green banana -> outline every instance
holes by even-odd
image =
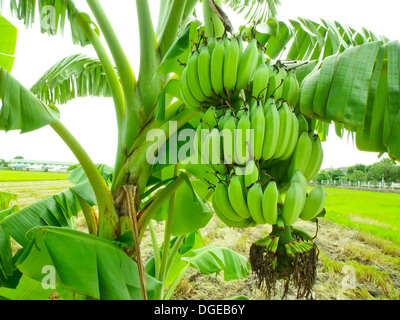
[[[212,129],[216,127],[217,125],[217,118],[216,111],[215,107],[211,107],[207,109],[202,118],[202,120],[205,126],[205,128]]]
[[[210,67],[210,61],[211,59],[209,49],[207,46],[203,45],[204,46],[201,46],[198,58],[198,73],[199,83],[202,90],[205,96],[209,97],[213,97],[214,93],[211,82]]]
[[[250,140],[255,142],[254,143],[252,147],[251,145],[249,150],[254,152],[250,155],[256,160],[260,160],[262,156],[263,146],[265,131],[265,120],[264,111],[263,107],[257,105],[254,110],[253,113],[251,120],[251,127],[253,130],[252,132],[254,136],[254,137]]]
[[[247,164],[246,165],[244,172],[245,173],[244,178],[244,185],[246,189],[246,190],[252,185],[259,180],[259,170],[254,160],[249,160]]]
[[[251,125],[250,118],[248,110],[244,110],[241,114],[239,120],[237,124],[237,128],[235,132],[235,162],[240,165],[244,165],[250,158],[250,146],[253,145],[250,138],[254,137],[251,130]]]
[[[252,97],[257,99],[258,100],[263,104],[264,104],[267,96],[267,89],[269,81],[269,78],[271,74],[272,70],[270,66],[269,62],[267,62],[263,61],[257,68],[254,72],[252,80]],[[263,56],[264,56],[263,52],[259,53]]]
[[[223,81],[225,90],[231,92],[235,89],[237,77],[239,58],[239,44],[237,38],[232,38],[225,51],[224,61],[223,74]]]
[[[318,134],[315,134],[312,138],[312,149],[309,162],[305,170],[304,175],[306,177],[307,181],[311,181],[314,177],[319,171],[321,167],[323,159],[323,150],[321,142]]]
[[[262,205],[263,193],[261,185],[259,182],[255,182],[248,191],[247,198],[247,203],[249,211],[253,220],[259,224],[265,224],[266,222],[263,215]]]
[[[292,121],[291,130],[289,134],[289,140],[286,149],[283,154],[279,159],[280,161],[286,160],[291,157],[295,149],[299,135],[298,136],[299,127],[299,123],[297,118],[294,112],[292,112]]]
[[[279,159],[284,153],[287,147],[289,140],[289,134],[287,134],[291,131],[292,121],[292,111],[288,103],[284,101],[280,103],[280,108],[278,109],[279,117],[279,133],[277,145],[274,154],[272,158]]]
[[[300,136],[297,143],[290,165],[288,169],[288,175],[291,180],[296,170],[300,171],[304,175],[311,157],[312,149],[312,141],[308,132],[303,132]]]
[[[262,201],[262,208],[264,220],[269,224],[274,225],[277,223],[278,215],[278,204],[279,192],[277,186],[276,181],[272,180],[270,180],[267,186],[264,191]]]
[[[185,68],[182,73],[181,80],[180,79],[181,87],[181,95],[184,103],[189,107],[197,111],[200,110],[202,105],[193,95],[188,84],[187,73],[187,68]]]
[[[257,39],[251,39],[240,58],[238,66],[236,86],[236,90],[238,91],[247,87],[249,84],[254,71],[257,66],[257,54],[258,56]]]
[[[234,209],[232,207],[229,200],[228,191],[224,181],[223,183],[222,181],[217,184],[213,197],[214,201],[216,202],[218,207],[225,217],[233,221],[242,221],[243,219],[242,217],[238,215]]]
[[[296,76],[294,72],[295,71],[289,71],[286,76],[283,83],[282,94],[282,99],[286,100],[291,106],[295,107],[297,103],[298,99],[299,89],[299,84]]]
[[[293,176],[290,182],[298,182],[301,186],[304,194],[308,193],[307,192],[307,181],[305,177],[300,171],[296,171]]]
[[[200,102],[208,100],[206,96],[203,92],[201,88],[199,80],[198,67],[199,52],[195,51],[189,59],[186,67],[187,71],[187,77],[188,85],[191,91],[193,96]]]
[[[263,143],[262,154],[262,159],[266,161],[273,157],[278,142],[279,134],[280,117],[278,111],[276,107],[275,100],[272,98],[268,98],[264,106],[265,126]]]
[[[319,70],[314,72],[309,73],[303,80],[301,84],[300,93],[301,91],[300,98],[300,102],[299,107],[301,113],[309,117],[314,117],[313,103],[315,94],[317,87],[320,73]]]
[[[228,226],[238,228],[245,228],[253,226],[256,224],[251,218],[249,219],[243,219],[240,221],[234,221],[229,219],[223,214],[218,205],[216,202],[216,197],[212,196],[212,204],[215,212],[219,219]]]
[[[303,209],[304,204],[306,195],[304,194],[302,186],[297,182],[291,183],[286,195],[285,200],[283,204],[282,211],[282,216],[285,226],[291,225],[296,222],[300,215]]]
[[[210,58],[215,47],[216,43],[217,42],[216,37],[209,37],[207,41],[207,45],[209,50]]]
[[[202,136],[203,124],[204,123],[200,122],[196,129],[196,131],[194,141],[194,148],[198,158],[197,157],[199,165],[201,163],[202,149],[203,144],[204,140]]]
[[[286,72],[283,67],[281,67],[277,65],[275,65],[272,71],[269,79],[269,83],[267,93],[267,97],[273,96],[276,100],[282,98],[282,93],[283,87],[282,87],[284,80],[286,76]]]
[[[230,114],[223,125],[223,129],[221,132],[223,144],[224,162],[226,164],[232,164],[235,162],[235,158],[234,154],[235,146],[234,140],[235,136],[235,131],[237,127],[237,123],[238,121],[235,116],[231,115]],[[230,109],[227,113],[231,114],[231,113]]]
[[[224,90],[223,75],[224,58],[225,54],[225,49],[224,40],[220,39],[221,40],[217,40],[216,44],[211,56],[211,63],[210,67],[211,81],[214,92],[220,95],[225,96]]]
[[[247,190],[245,186],[245,167],[235,166],[234,169],[234,173],[238,178],[241,184],[243,197],[246,198],[247,196]]]
[[[308,195],[308,197],[306,198],[304,207],[300,215],[300,218],[304,220],[311,220],[315,218],[323,209],[326,197],[326,193],[324,188],[322,185],[318,185],[312,189]]]
[[[206,154],[206,158],[208,155],[208,164],[216,170],[220,172],[221,169],[217,166],[221,164],[221,139],[220,132],[217,128],[213,128],[210,132],[205,139],[204,143],[204,147],[202,151]],[[219,170],[216,169],[218,167]]]
[[[245,219],[250,217],[251,216],[247,206],[247,203],[243,195],[243,188],[239,177],[235,175],[231,178],[228,188],[228,193],[230,202],[232,206],[238,215]]]
[[[218,117],[218,121],[217,125],[220,130],[222,130],[223,129],[227,119],[231,116],[232,112],[232,111],[228,109],[228,110],[225,111],[225,113],[221,114],[222,115]]]
[[[298,136],[299,136],[305,131],[309,131],[309,127],[308,122],[302,113],[297,116],[299,124]]]

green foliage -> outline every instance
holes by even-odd
[[[9,72],[11,72],[15,57],[14,56],[15,51],[16,47],[17,31],[16,27],[14,26],[8,21],[0,15],[0,66]],[[1,3],[0,8],[1,10]]]
[[[280,0],[224,0],[224,3],[231,7],[234,10],[239,13],[245,11],[246,13],[245,18],[251,21],[256,21],[265,22],[269,18],[274,18],[277,14],[277,8],[280,4]]]
[[[55,106],[48,106],[40,100],[31,92],[23,86],[9,73],[4,69],[0,67],[0,97],[2,104],[0,111],[0,130],[21,130],[21,133],[24,133],[36,130],[54,122],[58,120],[60,116],[59,111]]]
[[[338,169],[331,170],[330,173],[332,180],[339,180],[344,178],[345,176],[345,174],[342,169],[338,168]]]
[[[320,171],[317,175],[315,179],[315,180],[319,182],[324,181],[330,180],[331,176],[330,176],[329,172],[325,171]]]
[[[352,181],[360,181],[362,182],[367,181],[367,175],[366,173],[362,171],[356,170],[357,171],[353,171],[351,174],[347,174],[347,180]]]
[[[64,104],[75,98],[88,96],[97,97],[111,97],[111,93],[107,78],[102,65],[98,59],[91,58],[82,54],[77,54],[65,58],[58,62],[53,66],[34,84],[30,90],[35,94],[44,102],[48,104]]]
[[[382,160],[370,166],[369,170],[367,174],[368,179],[374,181],[381,181],[382,179],[386,182],[392,182],[396,181],[400,179],[400,166],[390,159],[382,159]]]
[[[5,210],[9,208],[13,202],[17,200],[17,195],[8,192],[4,192],[0,191],[0,211]]]
[[[363,164],[355,164],[355,165],[347,167],[346,171],[346,175],[349,175],[355,172],[356,171],[360,171],[366,173],[368,172],[369,168],[369,167]]]
[[[39,281],[43,280],[42,266],[53,266],[57,272],[57,284],[67,290],[96,299],[113,300],[135,300],[141,297],[137,264],[125,254],[123,250],[114,245],[110,241],[81,232],[62,228],[43,227],[36,229],[33,233],[32,240],[16,263],[19,270],[33,279]],[[146,279],[147,291],[150,299],[154,299],[161,288],[161,283],[147,274]]]

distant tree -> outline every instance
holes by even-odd
[[[396,181],[400,179],[400,168],[393,160],[389,159],[382,159],[382,160],[372,165],[367,175],[368,180],[380,181],[383,179],[387,182],[391,182]]]
[[[321,182],[323,180],[330,180],[331,176],[330,176],[329,172],[325,171],[322,171],[318,173],[315,179],[316,181]]]
[[[339,180],[345,178],[345,174],[342,169],[338,169],[340,168],[334,170],[330,170],[329,174],[331,175],[332,180]]]
[[[356,164],[347,168],[346,173],[347,178],[352,174],[357,171],[363,172],[366,173],[369,171],[370,166],[367,166],[363,164]]]
[[[355,170],[357,171],[353,171],[351,174],[347,174],[347,179],[351,181],[367,181],[367,174],[363,171]]]
[[[0,167],[4,167],[2,168],[7,167],[8,167],[8,162],[3,159],[0,159]]]
[[[25,158],[21,156],[18,156],[14,157],[14,159],[23,159]]]

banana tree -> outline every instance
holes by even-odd
[[[43,75],[32,88],[27,89],[11,75],[13,49],[15,45],[15,29],[2,17],[0,21],[1,39],[0,51],[5,53],[7,62],[0,61],[0,130],[27,133],[48,125],[58,134],[75,155],[79,164],[71,174],[72,188],[18,211],[12,210],[0,216],[1,252],[7,253],[1,261],[0,296],[11,299],[28,298],[47,298],[55,290],[63,299],[169,299],[187,269],[193,267],[204,273],[219,273],[222,269],[227,280],[246,277],[251,269],[245,257],[225,248],[203,247],[199,230],[207,225],[213,215],[209,202],[222,179],[214,165],[192,163],[187,156],[178,156],[185,142],[185,129],[195,130],[202,123],[209,101],[203,101],[200,108],[194,108],[183,95],[181,81],[193,52],[212,38],[241,38],[241,44],[254,40],[267,58],[294,71],[299,84],[299,100],[293,103],[293,109],[306,117],[309,125],[324,139],[330,124],[334,124],[338,135],[343,136],[344,130],[356,135],[359,148],[368,151],[388,152],[395,159],[400,159],[396,129],[400,120],[397,95],[399,91],[398,44],[366,30],[358,31],[336,22],[316,22],[301,18],[285,22],[275,19],[277,1],[221,1],[173,0],[160,2],[158,25],[153,25],[148,0],[136,0],[136,10],[140,39],[140,69],[137,77],[99,0],[87,0],[89,13],[81,12],[71,0],[38,1],[37,5],[27,0],[10,0],[11,11],[30,28],[37,12],[43,22],[50,17],[51,25],[41,23],[41,32],[53,35],[63,31],[68,20],[74,44],[82,46],[91,45],[98,56],[94,58],[78,54],[62,59]],[[94,164],[85,150],[62,123],[57,105],[84,96],[111,97],[114,105],[118,131],[117,149],[114,167]],[[225,3],[238,12],[247,10],[249,19],[259,19],[250,27],[233,27],[223,9]],[[143,262],[140,249],[145,232],[150,232],[154,251],[151,259]],[[165,221],[164,237],[161,247],[157,242],[153,225],[154,220]],[[89,233],[77,232],[73,217],[83,211]],[[231,97],[222,94],[211,104],[232,106],[244,96]],[[14,239],[22,248],[12,256],[9,238]],[[204,21],[194,20],[194,9],[203,11]],[[50,270],[54,270],[54,286],[51,280]],[[2,43],[11,44],[5,49],[1,48]],[[374,136],[378,127],[380,135]]]

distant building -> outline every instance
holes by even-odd
[[[75,163],[64,162],[48,161],[33,160],[23,159],[11,159],[8,165],[12,170],[21,171],[27,171],[50,172],[66,172],[69,167],[75,164]]]

